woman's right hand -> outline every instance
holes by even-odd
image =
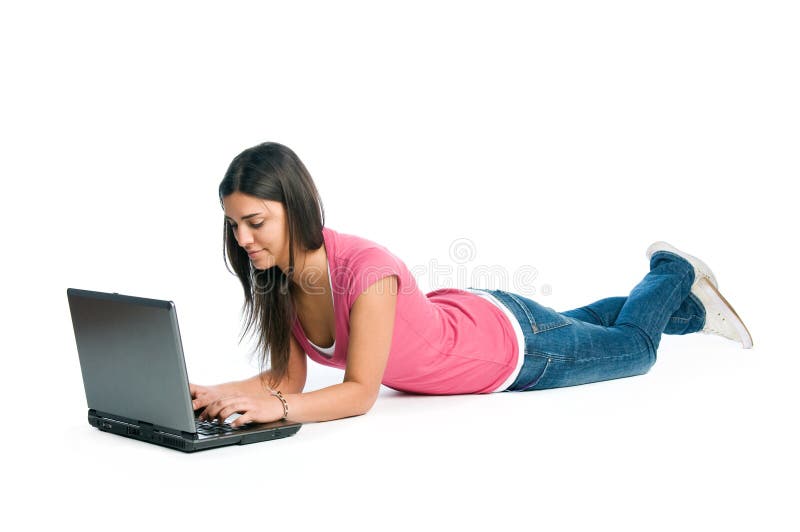
[[[220,399],[238,392],[236,384],[232,382],[216,385],[206,386],[189,383],[193,409],[196,412],[205,408],[210,404]]]

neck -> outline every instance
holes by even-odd
[[[324,244],[319,249],[298,253],[295,257],[296,268],[292,283],[292,291],[301,297],[306,296],[322,294],[326,292],[328,284],[328,260]]]

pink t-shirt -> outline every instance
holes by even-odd
[[[515,330],[506,314],[488,300],[469,291],[458,289],[439,289],[423,295],[413,276],[403,262],[384,247],[361,237],[337,232],[325,226],[323,232],[332,289],[336,324],[334,351],[332,357],[321,353],[307,339],[298,318],[294,321],[292,332],[311,359],[321,364],[342,369],[346,368],[350,322],[350,311],[356,299],[372,284],[384,277],[395,274],[398,278],[398,297],[390,352],[382,383],[393,389],[420,394],[466,394],[502,391],[512,383],[507,380],[518,370],[519,348]]]

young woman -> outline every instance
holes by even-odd
[[[610,297],[563,314],[506,290],[442,289],[423,294],[405,264],[384,247],[374,242],[325,227],[323,206],[309,172],[292,150],[278,143],[264,143],[243,151],[232,161],[218,189],[224,213],[224,248],[228,263],[243,285],[247,332],[255,327],[262,371],[250,379],[211,386],[190,385],[195,410],[202,410],[201,419],[222,421],[238,413],[232,427],[287,418],[299,422],[323,421],[364,414],[374,405],[381,383],[394,389],[421,394],[459,394],[535,390],[568,386],[645,374],[655,362],[661,334],[713,333],[752,347],[752,338],[740,318],[719,292],[714,275],[704,262],[663,242],[653,243],[647,251],[651,269],[627,297]],[[316,362],[345,370],[343,383],[304,394],[307,356]]]

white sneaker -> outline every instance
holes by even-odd
[[[678,249],[664,241],[657,241],[649,246],[646,253],[647,258],[650,259],[651,255],[658,251],[665,251],[673,253],[687,260],[694,268],[695,272],[695,277],[692,290],[694,293],[694,286],[703,278],[707,278],[715,288],[718,286],[715,276],[709,267],[701,260]]]
[[[710,268],[701,260],[678,249],[663,241],[659,241],[650,245],[647,251],[648,260],[656,251],[667,251],[675,254],[687,260],[695,269],[695,279],[690,291],[699,299],[705,310],[706,314],[704,326],[701,332],[719,335],[742,344],[745,349],[752,348],[753,344],[751,335],[741,319],[732,307],[719,291],[716,279]]]
[[[692,287],[692,292],[700,300],[706,311],[705,323],[702,332],[708,334],[716,334],[742,344],[743,348],[747,349],[752,348],[753,344],[751,335],[741,319],[733,308],[712,283],[707,278],[703,278]]]

